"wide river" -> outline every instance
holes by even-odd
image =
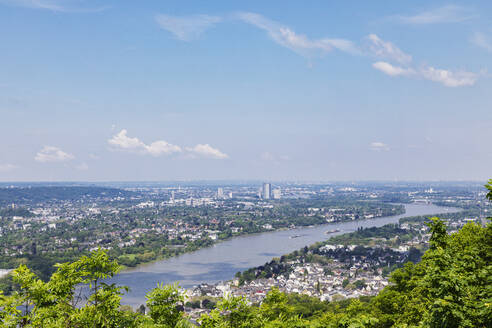
[[[206,282],[211,283],[232,279],[236,272],[264,264],[274,258],[320,241],[323,241],[333,236],[354,231],[361,227],[378,227],[391,223],[397,223],[399,219],[403,217],[449,213],[460,211],[456,208],[441,207],[433,205],[422,205],[411,204],[405,205],[406,214],[365,220],[327,224],[311,227],[269,232],[238,237],[216,244],[216,245],[172,258],[142,265],[136,268],[123,271],[113,278],[111,282],[130,287],[130,292],[123,296],[122,303],[136,307],[146,302],[145,295],[160,282],[167,284],[179,281],[180,286],[187,288]],[[327,235],[326,230],[340,230],[341,231]]]

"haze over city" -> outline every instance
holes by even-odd
[[[492,99],[490,71],[492,64],[492,3],[488,1],[453,1],[372,2],[282,1],[214,2],[144,1],[0,0],[0,139],[0,181],[61,181],[282,180],[328,181],[337,180],[486,180],[492,165]]]

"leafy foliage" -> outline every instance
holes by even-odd
[[[485,186],[489,191],[486,196],[491,202],[492,200],[492,179],[489,179],[488,183]]]
[[[161,284],[149,293],[148,296],[147,306],[149,307],[150,311],[149,315],[155,323],[164,327],[175,327],[183,318],[183,312],[179,307],[184,300],[184,296],[180,295],[178,285],[167,285],[165,286]]]

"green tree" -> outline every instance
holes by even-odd
[[[25,266],[23,264],[13,272],[13,278],[20,288],[9,297],[1,297],[0,304],[3,327],[58,327],[62,328],[79,327],[83,328],[110,327],[136,327],[137,317],[126,311],[119,310],[122,291],[126,288],[107,284],[100,281],[114,275],[118,270],[118,265],[114,262],[110,261],[105,252],[100,250],[93,253],[88,257],[84,256],[77,261],[70,263],[56,264],[57,269],[48,282],[44,282]],[[90,293],[85,301],[81,305],[82,297],[76,296],[77,286],[82,284],[89,287]]]
[[[262,327],[260,316],[258,314],[258,308],[253,307],[248,305],[245,299],[240,297],[234,297],[230,296],[223,299],[217,303],[217,307],[208,314],[202,315],[200,321],[201,327],[206,328],[224,327],[235,328],[249,328]]]
[[[178,284],[168,285],[158,284],[157,287],[147,294],[147,300],[146,304],[149,309],[149,314],[154,323],[159,327],[175,327],[183,321],[183,312],[181,308],[184,298],[180,293]]]
[[[485,228],[473,223],[468,223],[458,232],[449,236],[441,219],[433,218],[430,224],[432,233],[431,242],[431,248],[424,254],[421,262],[417,264],[408,263],[401,269],[396,270],[391,276],[392,285],[384,289],[373,301],[374,309],[380,319],[384,323],[383,327],[397,326],[436,327],[488,327],[492,325],[491,307],[492,289],[492,276],[491,231],[492,227],[490,222]]]
[[[492,201],[492,179],[489,179],[488,183],[485,185],[486,189],[490,190],[489,191],[486,196],[489,200],[490,201]]]

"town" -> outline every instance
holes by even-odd
[[[404,203],[431,203],[462,208],[459,219],[483,219],[491,209],[483,200],[484,194],[479,185],[464,185],[366,184],[231,184],[198,184],[181,185],[159,184],[137,184],[88,186],[84,185],[65,186],[49,185],[5,185],[0,188],[0,267],[0,287],[7,293],[13,287],[7,276],[12,269],[25,262],[45,280],[54,271],[54,264],[71,260],[98,249],[103,249],[122,266],[129,267],[190,252],[239,235],[349,221],[354,221],[404,214]],[[373,274],[360,279],[365,281],[365,287],[352,289],[350,295],[336,288],[347,278],[353,287],[350,270],[362,270],[365,263],[354,261],[348,264],[335,258],[324,271],[335,272],[334,276],[320,277],[318,264],[295,263],[289,273],[274,282],[283,290],[315,293],[313,285],[321,288],[317,293],[327,300],[338,294],[344,297],[359,294],[370,294],[386,283],[380,272],[385,266],[403,262],[407,245],[400,245],[398,250],[392,252],[392,263],[380,262],[376,267],[378,283],[373,282]],[[256,284],[255,291],[266,290],[260,281],[241,283],[241,287]],[[304,279],[293,285],[292,278],[301,271]]]
[[[400,219],[399,224],[391,224],[377,228],[364,229],[330,238],[324,242],[313,245],[283,256],[261,266],[237,274],[235,279],[214,284],[201,284],[183,292],[187,299],[185,310],[195,321],[204,313],[208,313],[218,299],[231,296],[244,297],[250,304],[261,304],[268,292],[275,288],[282,292],[299,294],[318,298],[322,301],[338,301],[346,299],[377,295],[381,290],[389,284],[388,277],[391,272],[409,262],[417,263],[428,246],[431,234],[424,217]],[[477,218],[467,218],[454,212],[446,223],[449,232],[453,234],[469,222],[485,223]]]

